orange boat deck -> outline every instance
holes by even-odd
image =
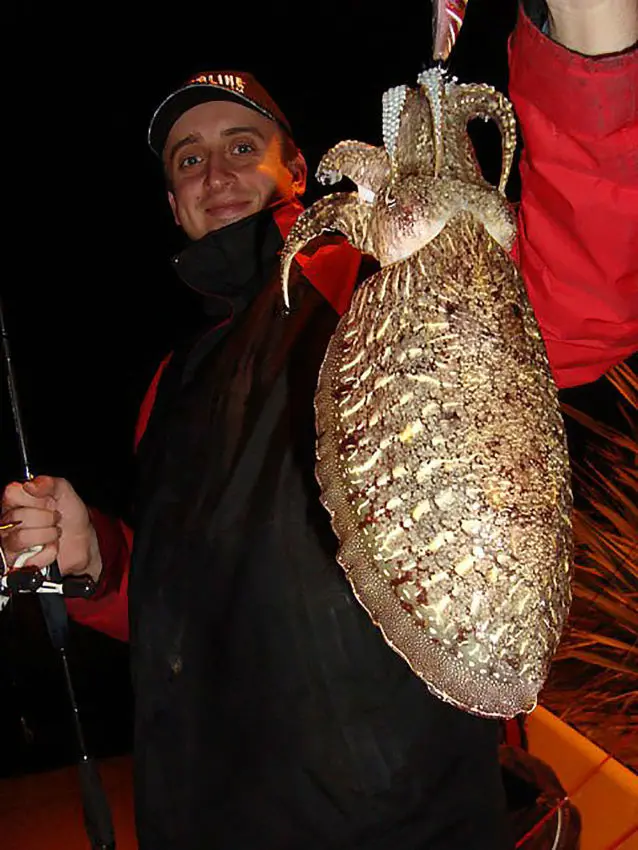
[[[91,850],[85,833],[77,768],[73,766],[46,773],[34,774],[0,781],[0,844],[4,850]],[[118,850],[133,850],[137,847],[134,826],[131,761],[129,757],[118,757],[100,762],[100,774],[111,806]]]
[[[529,750],[552,766],[582,817],[581,850],[638,850],[638,777],[545,709],[538,708],[528,720]],[[0,781],[0,840],[3,850],[90,850],[84,828],[77,768],[73,766],[59,770]],[[131,758],[125,756],[105,760],[100,763],[100,772],[112,810],[118,850],[136,850],[132,796]]]

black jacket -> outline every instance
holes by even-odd
[[[296,269],[293,314],[283,315],[277,257],[283,241],[268,210],[202,238],[181,254],[177,266],[185,280],[204,293],[207,312],[220,312],[225,323],[176,351],[162,378],[152,416],[139,449],[140,472],[130,594],[131,641],[136,701],[136,782],[138,831],[141,850],[492,850],[510,847],[503,835],[505,813],[497,754],[497,724],[461,712],[436,699],[389,646],[355,599],[335,557],[336,544],[314,475],[314,388],[326,345],[339,317]]]

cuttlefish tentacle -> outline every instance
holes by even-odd
[[[421,96],[427,102],[431,117],[431,126],[433,153],[434,177],[439,176],[443,167],[444,159],[444,138],[443,134],[444,126],[443,118],[445,106],[446,86],[447,76],[441,68],[435,67],[421,73],[417,79]]]
[[[333,185],[346,177],[356,184],[361,198],[371,202],[390,174],[390,163],[388,155],[384,148],[350,140],[341,142],[329,150],[321,159],[316,174],[318,180],[324,185]]]
[[[433,112],[428,101],[420,91],[410,90],[406,96],[397,136],[395,160],[394,164],[397,178],[402,178],[411,174],[417,174],[426,179],[434,177],[437,157],[436,150]]]
[[[311,241],[327,231],[342,233],[353,246],[363,252],[367,252],[367,232],[372,206],[361,201],[357,193],[337,193],[322,198],[301,214],[293,226],[287,238],[281,257],[281,276],[285,307],[290,310],[289,289],[288,284],[291,264],[295,256]]]
[[[511,169],[516,146],[516,126],[513,108],[507,99],[492,87],[484,84],[467,84],[447,88],[443,132],[445,144],[443,174],[472,183],[487,184],[479,168],[471,141],[467,133],[467,124],[474,118],[481,118],[494,121],[500,131],[502,143],[502,163],[498,190],[503,196]]]

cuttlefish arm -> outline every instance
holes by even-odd
[[[474,118],[481,118],[494,121],[500,131],[502,146],[502,163],[498,191],[504,196],[517,144],[516,123],[513,107],[506,97],[492,87],[485,84],[465,84],[448,87],[446,109],[443,131],[446,142],[445,160],[446,174],[470,183],[475,182],[484,183],[473,152],[473,148],[467,132],[467,124]]]
[[[302,213],[296,221],[287,237],[281,256],[281,277],[285,307],[290,310],[289,289],[288,283],[291,264],[296,254],[300,251],[311,241],[325,232],[338,232],[344,235],[351,244],[362,252],[366,252],[368,225],[372,208],[371,204],[361,200],[359,194],[353,192],[332,194],[322,198]]]
[[[333,185],[346,177],[356,184],[360,198],[371,203],[375,196],[388,179],[390,172],[390,163],[388,155],[385,149],[357,141],[343,141],[331,148],[321,159],[316,174],[317,179],[324,185]]]

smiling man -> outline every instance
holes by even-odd
[[[314,389],[326,345],[360,273],[360,256],[340,240],[327,239],[295,261],[291,283],[293,311],[283,316],[278,254],[299,210],[307,172],[284,114],[248,73],[223,71],[199,75],[166,99],[152,119],[148,141],[164,167],[174,219],[192,241],[173,263],[182,280],[201,294],[208,330],[174,350],[162,367],[141,409],[134,539],[124,524],[87,508],[66,480],[44,477],[6,487],[2,523],[22,522],[2,532],[8,560],[35,543],[45,548],[29,562],[43,566],[56,556],[64,574],[87,572],[100,581],[95,599],[68,603],[74,617],[120,638],[130,637],[135,696],[135,786],[139,847],[149,850],[510,850],[497,752],[498,730],[495,722],[464,713],[434,697],[388,645],[355,598],[335,558],[336,542],[315,479]],[[626,50],[636,36],[636,0],[552,0],[551,39],[522,11],[511,44],[510,87],[525,138],[519,257],[559,386],[591,381],[632,352],[638,334],[635,297],[636,217],[632,202],[636,122],[636,56]],[[597,59],[571,52],[556,40],[584,53],[619,53]]]
[[[162,157],[169,187],[169,200],[176,222],[192,240],[199,239],[207,233],[258,212],[277,200],[290,200],[304,192],[306,177],[305,161],[293,142],[290,128],[284,116],[265,92],[250,75],[218,75],[221,79],[241,81],[242,95],[207,81],[214,75],[199,76],[181,91],[181,97],[172,96],[158,109],[151,128],[151,144]],[[180,100],[183,106],[202,96],[203,87],[206,97],[216,93],[219,98],[194,105],[177,117],[165,138],[166,129]]]

